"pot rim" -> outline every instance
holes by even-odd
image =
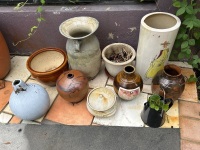
[[[69,38],[70,39],[81,39],[85,38],[89,36],[95,32],[99,26],[99,21],[95,18],[87,16],[78,16],[80,17],[76,17],[70,18],[64,21],[60,24],[59,29],[60,33],[65,37]],[[62,31],[64,30],[62,29],[65,23],[75,20],[78,20],[76,19],[86,20],[90,19],[94,21],[96,23],[96,27],[95,25],[94,30],[90,31],[92,32],[84,36],[80,37],[73,37],[69,35]]]
[[[135,59],[136,55],[135,49],[131,46],[125,43],[114,43],[107,45],[102,51],[102,57],[104,60],[105,61],[110,64],[114,65],[115,66],[119,66],[126,65],[130,63]],[[107,59],[107,56],[106,58],[105,54],[108,48],[113,46],[114,45],[123,45],[127,47],[131,50],[132,50],[132,54],[133,53],[131,58],[128,60],[124,62],[120,62],[120,63],[113,62]]]
[[[144,16],[143,17],[141,20],[141,25],[143,25],[146,29],[151,30],[155,32],[167,32],[175,30],[180,27],[181,23],[181,21],[178,17],[173,14],[165,12],[151,12],[153,13],[149,13]],[[145,23],[145,20],[150,16],[154,15],[158,15],[159,14],[169,16],[175,19],[176,20],[176,24],[173,26],[169,28],[163,29],[159,29],[151,27]]]
[[[44,48],[37,50],[29,56],[28,61],[27,59],[26,65],[27,69],[32,73],[30,74],[44,75],[44,76],[48,74],[52,74],[58,71],[66,65],[67,65],[67,63],[68,59],[66,54],[63,49],[52,47],[46,47],[48,48]],[[56,51],[63,55],[64,59],[64,60],[61,65],[60,65],[56,68],[52,70],[43,72],[36,71],[31,68],[31,62],[35,56],[36,56],[41,53],[42,53],[48,51]]]
[[[89,92],[89,94],[87,96],[87,103],[90,107],[92,110],[100,112],[106,112],[112,110],[110,109],[114,109],[112,108],[116,105],[117,101],[116,95],[114,91],[106,87],[98,87],[96,88],[95,88]],[[101,89],[99,88],[103,88],[110,91],[114,94],[114,98],[113,102],[108,109],[96,109],[92,107],[89,101],[89,96],[90,98],[91,93],[98,89]]]

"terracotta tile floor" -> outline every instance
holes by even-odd
[[[117,112],[112,116],[107,118],[103,118],[95,117],[89,113],[86,107],[86,98],[81,102],[76,104],[72,104],[66,101],[59,96],[57,91],[55,87],[49,87],[41,84],[32,78],[30,74],[26,68],[26,61],[28,57],[20,56],[14,56],[12,59],[12,65],[10,73],[6,76],[5,81],[5,87],[0,89],[0,123],[24,123],[28,124],[59,123],[67,125],[95,125],[118,126],[145,127],[146,127],[143,123],[140,118],[140,113],[143,107],[143,104],[148,96],[151,94],[151,89],[150,85],[144,85],[143,91],[138,98],[133,101],[123,101],[118,98],[118,105]],[[200,149],[200,104],[198,100],[196,87],[195,82],[191,84],[187,84],[183,93],[180,98],[176,100],[172,108],[168,111],[165,123],[161,128],[180,128],[181,133],[181,137],[180,141],[181,145],[181,150],[195,150]],[[41,85],[46,89],[49,94],[51,102],[51,106],[49,110],[46,115],[36,120],[32,121],[21,120],[21,119],[13,115],[8,103],[10,95],[12,91],[12,84],[11,82],[15,79],[21,79],[29,83],[37,83]],[[113,80],[107,77],[104,71],[104,64],[103,62],[101,70],[96,78],[89,82],[90,90],[93,88],[106,86],[113,89]],[[194,73],[190,66],[186,63],[178,62],[169,62],[177,65],[181,67],[183,75],[188,77]]]

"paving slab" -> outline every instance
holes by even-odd
[[[65,149],[72,150],[180,150],[180,133],[179,129],[171,129],[149,128],[144,128],[130,127],[117,127],[93,126],[77,126],[55,125],[25,125],[27,124],[12,125],[0,125],[1,134],[0,135],[0,147],[5,150],[11,150],[15,149],[24,150],[67,150]]]

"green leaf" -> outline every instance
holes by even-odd
[[[200,37],[200,32],[194,32],[194,37],[198,40]]]
[[[159,107],[157,106],[156,105],[154,109],[157,111],[159,110]]]
[[[169,105],[168,104],[164,104],[162,108],[165,112],[166,111],[169,109]]]
[[[192,21],[187,24],[187,28],[189,28],[191,30],[192,29],[194,25],[193,26],[193,21]]]
[[[179,16],[183,14],[184,12],[185,14],[186,8],[184,7],[182,7],[178,9],[176,13],[176,16]]]
[[[40,2],[43,6],[45,4],[45,0],[40,0]]]
[[[187,40],[188,38],[188,34],[184,34],[182,38],[184,39],[182,40]]]
[[[189,46],[187,45],[189,44],[188,41],[184,41],[181,45],[181,49],[183,49]]]
[[[189,14],[193,14],[194,13],[193,6],[189,5],[186,7],[186,12]]]
[[[43,10],[41,6],[38,6],[36,12],[41,13]]]
[[[33,26],[31,29],[31,34],[35,29],[39,28],[37,26]]]
[[[37,18],[37,20],[38,22],[45,21],[45,19],[41,17]]]
[[[177,35],[177,39],[181,39],[182,38],[184,34],[180,33]]]
[[[173,4],[174,7],[180,8],[181,6],[181,2],[179,1],[175,1]]]
[[[194,46],[195,44],[195,40],[194,39],[190,39],[188,43],[190,46]]]
[[[189,54],[191,54],[191,50],[189,49],[187,49],[186,53]]]
[[[187,0],[183,0],[181,3],[181,7],[186,7],[188,4]]]
[[[198,59],[200,57],[197,55],[193,55],[192,59],[193,58],[194,59]]]
[[[192,83],[193,82],[197,82],[198,80],[194,75],[190,75],[190,76],[187,80],[187,82]]]

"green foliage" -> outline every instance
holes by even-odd
[[[162,110],[167,111],[169,108],[169,103],[165,104],[164,100],[162,100],[160,96],[156,94],[153,94],[155,95],[151,95],[148,99],[148,103],[149,101],[150,108],[157,110],[155,111]]]
[[[173,0],[173,6],[177,8],[177,10],[176,15],[181,18],[182,22],[181,26],[174,45],[174,49],[172,52],[171,59],[177,58],[174,56],[178,56],[178,59],[181,61],[186,61],[195,68],[199,69],[200,71],[200,59],[198,55],[194,54],[193,50],[196,46],[200,46],[200,19],[197,18],[197,14],[200,12],[200,8],[197,7],[199,7],[195,1],[193,0],[187,1],[189,0]],[[180,48],[180,52],[179,50]]]
[[[30,32],[28,33],[26,38],[18,41],[18,42],[12,44],[15,46],[16,46],[20,43],[25,41],[31,38],[36,32],[39,27],[41,22],[46,20],[42,17],[42,13],[43,11],[42,6],[38,6],[36,10],[36,13],[39,15],[36,20],[37,20],[37,25],[35,25],[30,28]],[[15,10],[19,11],[20,10],[27,4],[28,0],[24,1],[26,2],[22,2],[18,3],[14,9]],[[40,2],[43,6],[45,4],[45,0],[40,0]]]

